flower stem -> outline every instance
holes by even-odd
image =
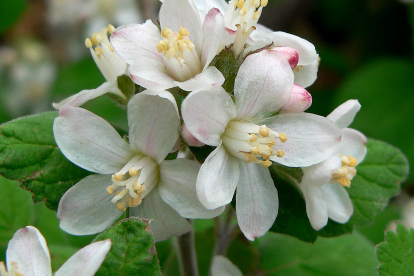
[[[198,269],[197,260],[195,248],[194,234],[194,230],[177,237],[177,247],[178,257],[180,265],[181,275],[184,276],[199,276]]]
[[[125,217],[128,218],[130,217],[130,208],[129,207],[125,209],[127,210],[125,211],[126,213],[125,212]]]
[[[226,207],[227,214],[223,223],[222,218],[217,217],[217,223],[218,227],[216,235],[216,243],[213,252],[213,257],[216,255],[226,255],[227,249],[231,242],[237,234],[239,230],[238,225],[232,225],[232,221],[235,216],[235,210],[230,206]]]

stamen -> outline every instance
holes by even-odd
[[[127,210],[126,209],[126,207],[124,203],[118,203],[116,206],[118,210],[123,211]]]
[[[342,186],[349,187],[350,187],[351,182],[348,178],[344,177],[341,177],[337,179],[338,183],[342,185]]]
[[[129,170],[129,171],[130,176],[135,176],[138,172],[138,170],[133,167],[132,166]]]
[[[279,133],[279,138],[282,143],[285,143],[287,141],[287,137],[286,134],[282,133]]]
[[[92,48],[93,45],[91,39],[87,38],[86,37],[85,44],[87,48]]]
[[[262,7],[266,7],[268,3],[268,0],[261,0],[260,4],[261,4]]]
[[[111,34],[115,31],[115,27],[113,25],[109,24],[108,26],[108,30],[111,35],[113,35]]]
[[[279,150],[278,149],[277,154],[276,156],[281,158],[282,157],[285,155],[285,152],[281,150]]]
[[[342,166],[338,169],[337,169],[333,172],[331,180],[337,181],[340,185],[347,187],[350,187],[351,183],[351,181],[354,177],[356,175],[357,171],[355,167],[356,166],[358,162],[357,161],[354,157],[350,156],[342,155],[340,152],[339,154],[342,162]]]
[[[169,35],[173,33],[171,29],[167,28],[164,28],[161,33],[161,34],[164,38],[168,38]]]
[[[188,36],[189,34],[188,30],[187,29],[182,27],[181,25],[180,27],[179,34],[184,37]]]
[[[237,6],[239,9],[242,9],[244,5],[245,1],[243,0],[239,0]]]
[[[267,137],[269,134],[269,127],[268,129],[265,125],[261,125],[263,126],[260,126],[259,133],[261,135],[264,137]]]
[[[107,189],[107,193],[111,195],[112,193],[113,195],[114,190],[112,186],[108,186]]]
[[[267,160],[261,162],[261,165],[264,167],[269,167],[273,164],[272,163],[271,161],[267,159]]]

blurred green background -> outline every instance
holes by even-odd
[[[349,99],[358,99],[363,106],[351,127],[360,130],[368,137],[383,140],[401,149],[414,165],[414,64],[413,60],[414,40],[414,1],[392,0],[272,0],[263,11],[260,23],[274,30],[292,33],[308,40],[314,44],[321,58],[318,79],[308,90],[313,95],[313,106],[307,111],[325,116],[340,104]],[[69,20],[57,23],[51,21],[51,0],[0,0],[0,123],[25,115],[52,109],[50,104],[82,90],[95,88],[103,83],[104,79],[83,44],[86,37],[85,30],[88,18],[85,14],[75,23]],[[8,241],[16,230],[29,224],[35,224],[43,231],[57,259],[55,268],[77,248],[91,240],[72,237],[61,232],[53,212],[40,205],[33,209],[30,205],[21,207],[21,212],[12,210],[30,197],[30,193],[17,189],[19,193],[0,205],[4,220],[0,220],[0,259],[4,259],[4,254]],[[365,246],[374,252],[374,245],[383,241],[383,231],[394,219],[407,219],[410,210],[414,217],[414,208],[407,207],[414,193],[414,172],[410,172],[409,179],[405,182],[402,194],[393,200],[385,212],[379,215],[374,225],[359,229],[355,243],[363,239]],[[108,98],[103,97],[89,103],[85,107],[117,125],[126,126],[126,112]],[[153,6],[148,6],[151,1],[135,0],[144,18],[156,16],[157,0]],[[257,242],[255,251],[267,254],[265,243]],[[15,191],[17,184],[1,179],[2,184]],[[164,256],[171,245],[165,242],[159,249]],[[171,255],[161,262],[169,262],[171,267],[175,267]],[[110,23],[103,20],[96,31]],[[284,241],[296,246],[297,241]],[[75,14],[82,14],[82,10],[74,10]],[[202,227],[200,237],[207,231]],[[108,21],[115,17],[105,16]],[[370,259],[369,265],[376,262]],[[270,237],[274,241],[280,238]],[[74,6],[79,1],[72,1]],[[261,266],[266,266],[266,259]],[[103,11],[108,12],[107,6]]]

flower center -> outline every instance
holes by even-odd
[[[112,175],[112,185],[107,187],[107,193],[115,196],[110,202],[116,203],[116,207],[120,210],[126,210],[126,207],[135,207],[141,204],[143,198],[157,185],[159,178],[159,171],[158,164],[152,159],[144,155],[138,154],[131,159],[120,171]]]
[[[270,129],[265,125],[259,126],[249,122],[235,120],[237,121],[230,121],[227,126],[225,131],[221,138],[222,138],[223,144],[228,152],[237,157],[244,160],[249,163],[256,163],[260,164],[264,167],[269,167],[272,163],[269,158],[276,156],[280,158],[284,156],[284,151],[275,149],[276,139],[277,137],[283,144],[288,139],[284,133],[278,133]]]
[[[86,47],[90,49],[92,55],[95,62],[107,81],[113,81],[117,80],[117,77],[125,74],[126,68],[126,62],[121,59],[114,51],[109,41],[108,31],[110,35],[115,31],[115,27],[109,24],[107,28],[102,28],[99,33],[94,33],[91,38],[86,38],[85,43]]]
[[[159,53],[164,53],[163,57],[165,65],[170,75],[175,79],[182,82],[192,78],[202,72],[202,65],[198,54],[192,41],[188,37],[189,31],[181,26],[179,32],[174,32],[170,29],[164,28],[161,33],[163,39],[157,45],[157,49]]]
[[[356,159],[354,157],[350,156],[346,156],[339,153],[341,157],[342,162],[342,166],[338,169],[336,169],[332,175],[332,180],[336,181],[343,186],[348,187],[350,187],[351,183],[351,181],[356,174],[357,171],[355,167],[358,163]]]
[[[268,5],[268,0],[230,0],[227,10],[224,16],[225,21],[231,25],[237,27],[236,37],[233,46],[233,50],[236,56],[240,54],[251,32],[256,29],[256,25],[261,15],[263,8]]]
[[[4,262],[0,262],[0,275],[3,276],[24,276],[24,274],[21,274],[18,270],[18,266],[16,262],[12,261],[11,263],[11,267],[9,267],[9,272],[7,272]]]

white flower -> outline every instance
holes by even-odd
[[[216,68],[209,65],[218,52],[221,39],[225,35],[224,20],[218,10],[214,9],[209,12],[203,24],[192,0],[167,0],[161,5],[160,18],[161,33],[150,19],[143,24],[134,24],[123,26],[117,29],[111,37],[111,42],[116,52],[130,65],[129,72],[134,82],[148,89],[163,90],[177,86],[186,91],[191,91],[208,86],[224,84],[224,77]]]
[[[290,47],[295,49],[299,55],[299,60],[297,65],[294,69],[295,83],[305,88],[311,85],[316,80],[319,61],[319,57],[313,44],[297,36],[283,32],[275,32],[257,23],[261,14],[262,10],[267,4],[267,0],[231,0],[228,4],[223,0],[194,0],[202,19],[211,8],[218,8],[224,16],[226,27],[230,30],[236,32],[236,37],[234,41],[233,49],[238,55],[242,50],[246,42],[247,45],[243,53],[248,53],[269,45],[273,43],[272,47]]]
[[[209,90],[194,91],[185,99],[182,105],[183,118],[187,128],[202,143],[217,147],[207,158],[201,168],[197,180],[197,193],[204,206],[213,209],[230,203],[237,186],[236,207],[239,226],[247,238],[251,240],[262,235],[272,226],[278,211],[278,195],[268,168],[274,161],[289,166],[309,166],[324,160],[337,150],[340,142],[340,131],[332,121],[317,115],[302,113],[276,115],[289,99],[293,86],[293,74],[289,64],[283,55],[275,51],[265,50],[247,57],[241,66],[235,80],[234,91],[234,99],[220,87]]]
[[[59,109],[66,105],[67,106],[79,106],[90,100],[105,94],[108,93],[112,93],[126,100],[125,96],[118,87],[117,77],[125,74],[127,65],[114,51],[108,39],[108,31],[111,35],[115,29],[111,24],[108,27],[102,28],[99,33],[94,33],[91,38],[86,38],[85,43],[86,47],[90,49],[91,54],[96,64],[107,81],[97,88],[90,90],[84,90],[72,96],[65,99],[58,103],[53,104],[53,108]]]
[[[229,259],[225,257],[220,255],[215,255],[212,261],[211,274],[213,276],[241,276],[243,275],[239,268],[232,263]]]
[[[2,261],[0,264],[0,275],[5,276],[52,276],[51,262],[49,250],[45,239],[38,229],[32,226],[28,226],[18,230],[10,241],[6,252],[7,270]],[[81,249],[65,262],[54,275],[57,276],[90,276],[94,275],[101,265],[110,249],[112,244],[111,239],[95,242]]]
[[[364,160],[366,153],[366,137],[361,133],[354,129],[347,128],[352,122],[356,114],[361,107],[357,100],[349,100],[335,109],[327,118],[335,122],[342,131],[342,137],[341,144],[337,152],[321,163],[308,167],[302,168],[303,172],[303,177],[300,183],[295,182],[302,192],[306,203],[306,208],[307,214],[313,228],[319,230],[327,224],[329,218],[340,223],[346,223],[353,213],[353,206],[345,187],[350,187],[351,181],[357,172],[355,166]]]
[[[66,192],[59,203],[57,215],[60,221],[60,227],[69,233],[77,235],[84,235],[100,232],[108,227],[125,211],[126,207],[130,207],[130,215],[152,219],[151,228],[156,240],[162,240],[174,235],[179,235],[189,231],[192,227],[185,218],[211,218],[221,214],[223,207],[212,211],[203,208],[196,195],[195,184],[199,166],[198,162],[182,159],[164,160],[178,139],[180,122],[174,98],[168,91],[155,92],[147,90],[132,97],[128,104],[129,144],[124,140],[109,123],[96,115],[84,109],[70,106],[60,109],[59,115],[54,124],[54,133],[57,144],[65,156],[75,164],[87,170],[101,174],[86,177]],[[149,95],[156,93],[160,96]]]

